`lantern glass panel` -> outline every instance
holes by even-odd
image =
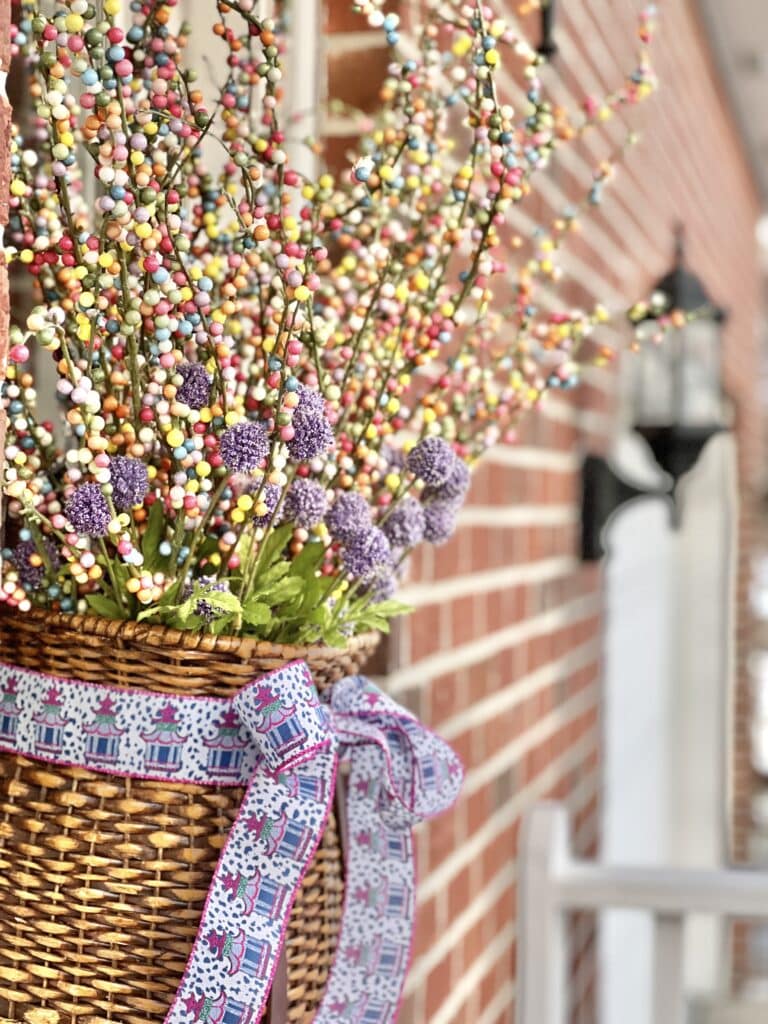
[[[641,344],[641,348],[630,360],[633,378],[634,423],[638,426],[647,427],[668,425],[672,422],[674,406],[674,368],[675,360],[672,349],[665,341],[660,344],[646,338]]]
[[[681,425],[690,427],[711,426],[720,422],[722,417],[720,348],[720,324],[712,318],[702,318],[690,322],[681,330],[679,340],[678,382],[676,419]]]

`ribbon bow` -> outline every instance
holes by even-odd
[[[114,774],[191,783],[248,786],[216,868],[191,954],[165,1024],[257,1024],[266,1004],[295,896],[318,844],[331,809],[339,760],[349,766],[347,880],[339,946],[315,1024],[387,1024],[395,1020],[409,960],[415,902],[412,826],[442,811],[455,801],[461,782],[461,765],[451,749],[364,677],[348,677],[333,687],[329,704],[320,700],[305,662],[294,662],[247,685],[232,699],[189,697],[113,689],[78,681],[65,681],[0,663],[0,750]]]

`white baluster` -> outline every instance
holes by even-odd
[[[519,887],[518,995],[517,1010],[517,1024],[564,1024],[566,1004],[567,941],[564,917],[558,899],[558,879],[570,860],[567,812],[555,803],[537,805],[526,819],[521,832],[521,865]]]
[[[668,914],[657,914],[654,919],[653,1024],[684,1024],[685,1012],[683,985],[683,955],[684,921],[680,915]]]

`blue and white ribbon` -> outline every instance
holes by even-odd
[[[457,797],[462,775],[460,763],[448,746],[362,676],[348,677],[332,687],[329,703],[320,700],[305,662],[294,662],[245,686],[232,699],[176,696],[65,680],[0,663],[0,750],[41,760],[124,776],[189,783],[247,787],[245,796],[215,870],[191,955],[164,1024],[258,1024],[268,997],[296,893],[315,852],[331,809],[339,760],[349,764],[346,896],[338,949],[315,1024],[389,1024],[396,1019],[410,954],[415,904],[415,884],[412,829],[417,822],[447,809]]]

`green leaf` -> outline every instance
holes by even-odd
[[[215,635],[220,635],[231,632],[231,626],[236,617],[233,613],[216,618],[207,627],[208,630]]]
[[[289,600],[302,594],[305,588],[305,583],[300,578],[290,577],[277,583],[266,595],[270,602],[274,606],[289,601]]]
[[[200,600],[204,600],[214,608],[227,612],[238,613],[242,612],[242,606],[238,597],[234,594],[228,591],[220,591],[216,590],[210,588],[202,588],[198,591],[193,592],[191,599],[196,606]]]
[[[149,512],[147,528],[142,537],[141,548],[145,566],[150,571],[155,571],[164,560],[159,551],[159,546],[166,534],[167,524],[162,502],[158,500],[153,503]]]
[[[126,614],[120,607],[116,601],[102,594],[90,594],[86,596],[86,601],[88,605],[97,615],[113,619],[122,619],[126,618]]]
[[[285,577],[291,571],[291,563],[287,560],[282,560],[277,562],[268,568],[258,573],[255,580],[255,588],[263,592]]]
[[[184,628],[191,619],[196,614],[197,602],[199,597],[192,595],[181,604],[174,606],[169,610],[173,615],[173,621],[180,623],[180,628]]]
[[[249,600],[244,606],[242,610],[242,616],[244,621],[253,626],[260,626],[270,623],[272,616],[270,606],[255,600]]]
[[[410,613],[414,608],[406,603],[391,599],[377,603],[371,606],[371,610],[379,617],[387,618],[387,619]]]
[[[323,642],[330,647],[343,648],[346,646],[348,638],[337,629],[323,632]]]
[[[293,528],[292,524],[284,524],[284,525],[272,530],[266,539],[263,543],[263,550],[260,556],[261,560],[261,564],[265,567],[270,567],[282,553],[293,533]]]
[[[306,578],[304,579],[313,577],[322,561],[325,553],[325,548],[323,544],[319,542],[310,542],[305,545],[300,553],[290,564],[291,575]]]

